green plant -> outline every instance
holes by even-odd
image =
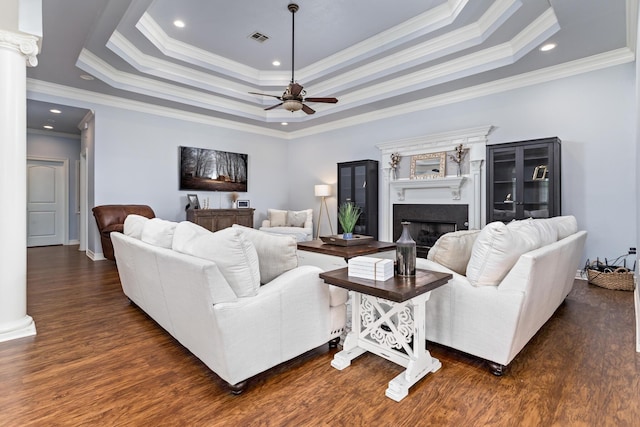
[[[356,205],[352,202],[345,202],[339,207],[338,214],[338,219],[343,229],[343,233],[352,233],[354,229],[358,219],[361,213],[361,208]]]

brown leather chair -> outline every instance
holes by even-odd
[[[97,206],[92,209],[97,225],[100,234],[102,247],[105,258],[115,260],[113,247],[110,236],[110,233],[115,231],[119,232],[123,232],[125,218],[130,214],[136,214],[150,218],[154,218],[155,214],[151,207],[144,205],[103,205]]]

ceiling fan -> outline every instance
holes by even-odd
[[[294,57],[295,35],[295,14],[299,8],[298,4],[292,3],[288,5],[288,9],[292,14],[292,59],[291,80],[284,92],[282,96],[273,95],[253,92],[248,92],[251,94],[273,97],[281,101],[280,103],[264,109],[265,111],[277,108],[282,105],[287,110],[293,113],[302,109],[306,114],[314,114],[315,110],[303,103],[306,102],[337,103],[338,99],[331,97],[305,97],[306,92],[301,85],[294,81]]]

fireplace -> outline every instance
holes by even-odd
[[[393,204],[393,242],[399,238],[402,231],[402,227],[401,222],[407,221],[411,223],[409,230],[412,237],[416,242],[418,256],[426,258],[429,250],[441,235],[449,232],[468,229],[468,205],[464,204]]]

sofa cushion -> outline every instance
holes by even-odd
[[[171,248],[173,240],[174,233],[177,223],[175,222],[164,220],[157,218],[153,218],[144,223],[141,235],[141,240],[146,243],[165,248]]]
[[[150,220],[149,218],[140,215],[134,214],[129,214],[125,219],[124,223],[123,232],[126,235],[137,239],[141,239],[143,229],[146,222]]]
[[[268,283],[283,273],[292,269],[298,266],[297,249],[297,242],[294,236],[290,235],[276,235],[235,224],[232,227],[241,231],[246,239],[252,242],[256,250],[259,264],[260,282],[264,284]]]
[[[547,221],[553,225],[557,232],[558,241],[578,232],[578,227],[577,222],[575,217],[571,215],[561,216],[549,218]]]
[[[270,222],[270,227],[281,227],[287,225],[287,211],[285,210],[272,209],[268,209],[268,218]]]
[[[540,227],[535,225],[533,219],[526,219],[522,220],[514,220],[508,223],[507,228],[512,232],[512,237],[520,239],[522,244],[526,246],[526,251],[534,250],[544,245],[543,240],[543,233],[546,231]]]
[[[523,253],[527,252],[531,245],[524,239],[520,238],[502,222],[493,222],[484,227],[474,242],[471,256],[466,271],[467,280],[474,286],[497,286]]]
[[[465,275],[467,265],[471,256],[473,245],[481,230],[461,230],[454,232],[446,233],[439,238],[434,245],[428,252],[427,259],[431,260],[448,268],[462,275]]]
[[[250,240],[246,239],[239,228],[227,228],[214,233],[200,226],[190,222],[184,221],[177,225],[173,242],[173,250],[190,255],[214,261],[225,278],[238,297],[255,296],[260,284],[260,274],[258,258],[255,247]]]
[[[532,219],[531,221],[534,226],[538,228],[540,234],[541,242],[541,247],[557,241],[558,239],[558,233],[556,227],[550,222],[548,218]]]

